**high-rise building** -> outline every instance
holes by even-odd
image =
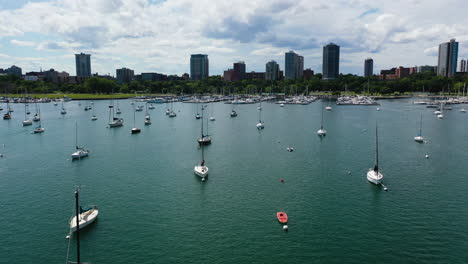
[[[285,78],[291,80],[299,79],[302,78],[303,74],[304,66],[304,60],[303,56],[301,56],[292,51],[288,51],[290,52],[285,53]]]
[[[325,80],[338,78],[339,74],[339,68],[340,50],[340,46],[337,45],[333,43],[331,43],[323,47],[323,79]]]
[[[75,54],[76,68],[76,75],[79,77],[91,77],[91,61],[90,59],[91,55],[89,54],[79,53],[81,54]]]
[[[280,71],[279,64],[275,61],[271,61],[267,63],[266,64],[265,80],[270,80],[272,81],[281,79],[280,78]]]
[[[132,81],[134,77],[134,71],[130,69],[126,68],[121,68],[123,69],[117,69],[116,72],[116,78],[118,83],[127,83]]]
[[[313,75],[314,75],[314,71],[310,69],[305,69],[303,72],[303,77],[305,80],[309,80],[312,79]]]
[[[468,60],[463,60],[462,58],[460,65],[460,72],[467,72],[467,64]]]
[[[241,61],[240,62],[234,63],[233,66],[234,75],[233,76],[233,80],[236,81],[244,80],[245,79],[246,71],[246,67],[245,62]]]
[[[204,54],[193,54],[191,55],[190,64],[190,76],[192,80],[199,80],[203,79],[208,78],[209,74],[209,64],[208,55]]]
[[[373,59],[371,58],[369,58],[365,60],[364,67],[364,77],[371,77],[373,74]]]
[[[455,41],[455,39],[451,39],[449,42],[443,43],[439,45],[438,64],[438,75],[449,77],[455,76],[456,71],[457,62],[458,56],[458,42]]]
[[[5,73],[10,75],[14,75],[20,77],[22,76],[22,70],[21,68],[14,65],[11,66],[11,67],[5,70]]]
[[[437,66],[432,66],[427,65],[423,66],[418,66],[417,69],[417,73],[427,73],[425,72],[436,73],[437,71]]]

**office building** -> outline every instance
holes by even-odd
[[[116,72],[116,76],[117,82],[121,84],[123,83],[127,83],[132,81],[134,77],[134,71],[130,69],[126,68],[121,68],[123,69],[117,69]]]
[[[373,59],[371,58],[369,58],[365,60],[364,67],[364,77],[371,77],[373,74]]]
[[[305,80],[309,80],[312,79],[313,75],[314,75],[314,71],[310,69],[305,69],[303,72],[303,77]]]
[[[455,41],[455,39],[451,39],[449,42],[443,43],[439,45],[438,64],[438,75],[442,76],[451,77],[455,75],[457,66],[458,52],[458,42]]]
[[[467,72],[468,70],[467,71],[467,66],[468,60],[464,60],[462,59],[460,63],[460,72]]]
[[[271,61],[267,63],[266,64],[265,80],[275,81],[280,79],[280,71],[279,64],[275,61]]]
[[[246,71],[246,66],[244,62],[242,61],[235,63],[233,65],[234,76],[233,74],[233,81],[240,81],[245,79]]]
[[[21,77],[22,75],[22,70],[21,68],[14,65],[12,65],[12,66],[4,71],[7,74],[16,76]]]
[[[89,54],[79,53],[81,54],[75,54],[76,70],[76,76],[81,77],[91,77],[91,61],[90,59],[91,55]]]
[[[338,78],[339,74],[339,68],[340,50],[340,46],[337,45],[333,43],[331,43],[323,47],[323,72],[322,72],[324,81],[325,80],[334,79]]]
[[[290,52],[285,53],[285,78],[289,80],[293,80],[302,78],[303,74],[304,66],[304,60],[303,56],[301,56],[292,51],[288,51]]]
[[[193,54],[191,55],[190,64],[190,76],[192,80],[201,80],[209,77],[209,64],[208,55],[204,54]]]

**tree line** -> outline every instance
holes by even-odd
[[[418,73],[396,80],[379,80],[376,75],[369,78],[350,74],[340,76],[335,80],[322,80],[322,74],[316,74],[309,80],[282,80],[278,81],[256,80],[245,80],[234,82],[224,82],[221,76],[211,76],[206,79],[198,81],[188,80],[154,81],[133,81],[123,84],[119,84],[114,80],[96,77],[89,78],[82,84],[56,83],[44,81],[26,81],[16,76],[8,75],[0,75],[0,92],[15,94],[87,93],[92,94],[131,93],[176,94],[238,94],[271,93],[302,94],[307,92],[328,91],[336,94],[346,91],[358,94],[372,94],[377,95],[402,94],[411,92],[450,93],[461,92],[464,86],[468,81],[468,75],[449,78],[429,73]]]

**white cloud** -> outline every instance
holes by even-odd
[[[235,1],[215,0],[169,0],[153,4],[145,0],[52,0],[48,2],[27,3],[21,9],[0,11],[0,21],[9,21],[0,25],[0,36],[15,45],[28,47],[35,46],[40,55],[49,58],[57,53],[68,55],[83,51],[93,54],[93,72],[115,72],[115,68],[132,65],[137,72],[155,70],[167,73],[182,73],[187,71],[190,53],[208,53],[210,57],[210,72],[218,74],[232,65],[233,60],[245,60],[250,70],[263,70],[266,62],[274,58],[282,65],[285,51],[293,49],[306,57],[305,66],[320,70],[320,60],[321,46],[331,41],[341,45],[343,57],[348,59],[341,69],[359,73],[354,70],[361,67],[365,58],[371,56],[379,59],[376,65],[396,65],[433,64],[433,51],[425,51],[453,37],[468,43],[468,17],[462,7],[466,6],[465,0],[451,0],[441,10],[439,1],[429,0],[422,2],[397,0],[377,4],[369,0],[336,1],[324,0],[239,0]],[[71,57],[57,61],[58,67],[74,69],[74,59]],[[43,36],[39,39],[26,39],[29,33]],[[395,52],[414,55],[398,57],[399,61],[395,61]],[[468,49],[467,44],[461,43],[459,50]],[[357,18],[367,11],[367,15]]]
[[[34,46],[36,45],[35,42],[31,41],[24,41],[13,39],[9,41],[11,42],[10,43],[17,46],[24,46],[26,47],[30,46]]]

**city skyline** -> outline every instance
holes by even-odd
[[[392,5],[382,4],[377,5],[370,1],[358,1],[352,5],[327,1],[315,1],[311,3],[292,1],[240,1],[233,7],[223,0],[213,3],[192,5],[190,1],[180,0],[158,1],[130,0],[76,1],[69,0],[55,1],[0,1],[0,19],[10,22],[0,27],[0,69],[18,65],[26,72],[52,68],[72,74],[75,72],[73,54],[81,53],[92,54],[92,72],[115,75],[115,69],[126,67],[138,72],[154,72],[180,75],[190,70],[187,58],[191,54],[200,53],[210,55],[210,75],[222,75],[224,70],[235,61],[245,61],[248,71],[264,72],[266,62],[274,60],[285,70],[284,53],[293,50],[304,57],[304,68],[310,68],[317,73],[322,73],[322,47],[331,41],[341,47],[340,72],[363,75],[362,61],[371,56],[374,60],[374,72],[396,66],[437,65],[438,45],[455,37],[459,43],[459,59],[468,57],[468,31],[464,25],[468,19],[457,6],[463,5],[463,1],[453,1],[443,5],[435,1],[426,1],[422,4],[416,1],[402,2],[406,8],[401,10],[398,3]],[[326,21],[331,15],[337,19],[333,24]],[[208,14],[202,18],[195,15],[201,12]],[[47,19],[40,19],[46,15]]]

